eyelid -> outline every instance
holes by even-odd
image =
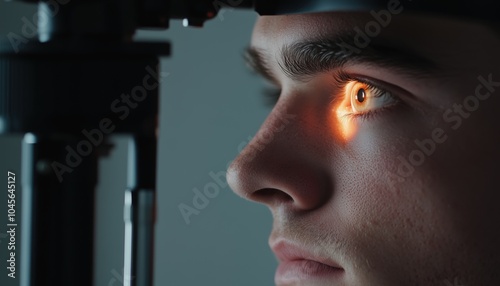
[[[363,83],[372,88],[389,92],[395,99],[401,102],[412,101],[408,99],[416,100],[412,94],[403,88],[379,79],[375,79],[371,77],[354,73],[349,73],[341,69],[334,71],[333,75],[335,86],[338,91],[343,90],[348,82],[353,81]],[[265,87],[261,90],[264,96],[266,105],[274,106],[280,98],[282,87],[274,82],[264,79],[265,83]],[[344,98],[337,96],[332,96],[332,104]]]
[[[355,81],[360,82],[372,87],[390,92],[394,96],[403,101],[406,101],[405,98],[412,99],[416,100],[413,94],[401,87],[387,82],[379,79],[375,79],[371,77],[354,73],[348,73],[342,70],[338,70],[334,72],[333,76],[336,87],[340,89],[344,88],[345,84],[351,81]]]

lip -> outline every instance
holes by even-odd
[[[271,248],[280,262],[275,275],[275,283],[278,285],[288,285],[294,283],[303,283],[315,281],[323,281],[327,279],[332,282],[340,279],[342,274],[344,273],[344,269],[337,263],[328,258],[315,256],[312,252],[298,246],[297,245],[282,239],[280,239],[275,243],[271,243]]]

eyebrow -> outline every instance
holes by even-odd
[[[390,69],[396,72],[405,74],[411,77],[424,77],[437,70],[436,65],[431,61],[416,54],[411,51],[389,45],[379,40],[378,43],[374,41],[369,45],[363,48],[357,46],[353,35],[349,34],[343,34],[330,38],[326,38],[289,44],[282,47],[276,60],[281,69],[289,78],[299,81],[306,81],[315,75],[320,73],[354,64],[363,64]],[[264,50],[251,46],[246,48],[244,56],[248,65],[257,73],[274,83],[278,82],[276,78],[272,72],[271,65],[272,60]]]

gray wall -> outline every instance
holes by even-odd
[[[244,47],[248,44],[256,14],[249,11],[239,11],[228,9],[219,17],[207,23],[203,29],[183,28],[179,21],[172,21],[170,30],[164,31],[140,31],[136,36],[136,40],[168,40],[173,44],[172,57],[162,59],[162,70],[169,73],[161,89],[161,130],[159,150],[158,185],[158,219],[156,230],[155,285],[220,285],[237,286],[273,285],[273,278],[276,265],[275,260],[267,245],[267,240],[271,227],[271,216],[266,208],[245,201],[234,195],[228,187],[222,187],[217,196],[209,200],[208,205],[190,218],[190,224],[186,223],[179,210],[180,203],[193,207],[194,189],[201,190],[218,182],[209,173],[224,172],[228,163],[237,155],[239,146],[255,133],[270,110],[265,106],[259,93],[263,84],[261,80],[250,74],[244,66],[241,55]],[[123,193],[126,183],[126,162],[127,146],[124,138],[113,137],[116,146],[111,156],[102,160],[100,164],[100,180],[97,196],[98,207],[97,217],[95,280],[97,285],[122,285],[123,231],[122,207]],[[12,32],[22,35],[23,17],[31,19],[35,11],[33,6],[15,2],[0,2],[0,34],[4,40],[7,33]],[[6,170],[16,170],[20,175],[20,137],[0,137],[0,185],[4,187]],[[7,278],[4,263],[6,255],[4,219],[2,217],[0,228],[0,284],[8,286],[18,284]],[[0,193],[0,216],[6,216],[6,195]]]

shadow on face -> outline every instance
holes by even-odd
[[[272,112],[252,141],[233,163],[228,173],[228,180],[234,191],[242,197],[267,205],[273,213],[274,227],[269,242],[283,264],[290,264],[290,256],[282,255],[283,249],[300,249],[299,259],[316,262],[314,270],[303,265],[292,275],[281,265],[276,276],[277,285],[450,285],[496,285],[500,283],[497,267],[500,261],[500,213],[497,203],[500,199],[496,165],[499,159],[500,130],[496,126],[500,93],[500,41],[498,36],[484,25],[452,19],[403,14],[331,13],[260,17],[255,26],[248,55],[250,65],[280,90],[280,95]],[[316,265],[329,265],[337,271],[319,271]]]

